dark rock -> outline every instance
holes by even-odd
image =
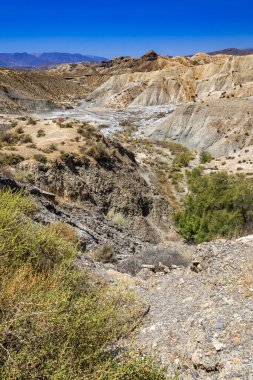
[[[0,188],[5,189],[10,189],[15,191],[19,191],[22,188],[20,184],[19,184],[14,180],[5,176],[0,173]]]

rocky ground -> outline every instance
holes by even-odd
[[[155,279],[155,285],[152,292],[148,296],[150,306],[150,312],[140,333],[139,340],[141,347],[151,349],[159,355],[164,363],[169,362],[179,367],[182,379],[234,379],[238,378],[251,379],[253,375],[253,348],[252,344],[253,334],[252,322],[253,300],[253,266],[252,245],[234,241],[217,241],[198,246],[190,268],[174,270],[168,275]],[[153,280],[149,281],[149,288]]]
[[[243,239],[239,241],[232,241],[220,240],[196,246],[190,265],[185,268],[181,266],[172,266],[172,269],[164,272],[164,268],[160,268],[160,272],[156,273],[145,265],[134,280],[130,281],[129,276],[120,277],[120,281],[125,281],[131,288],[139,292],[149,308],[149,312],[145,316],[140,327],[133,337],[136,346],[143,352],[148,352],[160,358],[161,362],[168,367],[168,373],[178,372],[180,380],[206,379],[210,380],[227,379],[253,379],[253,365],[252,361],[253,351],[252,341],[253,337],[252,317],[253,305],[253,269],[252,240]],[[109,273],[112,281],[119,281],[119,276],[112,269]]]

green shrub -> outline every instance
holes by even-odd
[[[185,198],[183,204],[183,210],[174,214],[176,224],[183,237],[194,242],[201,242],[210,240],[219,237],[227,237],[238,236],[249,230],[252,230],[253,224],[253,185],[251,180],[247,179],[245,175],[229,175],[225,172],[221,172],[205,175],[203,175],[202,169],[197,168],[188,174],[188,181],[189,193]]]
[[[32,144],[28,144],[27,147],[28,148],[33,149],[37,149],[37,145],[34,143],[30,143]]]
[[[43,137],[46,135],[44,130],[43,129],[39,129],[37,132],[37,136],[38,138]]]
[[[41,148],[42,152],[49,154],[57,150],[57,146],[56,145],[52,143],[53,144],[51,144],[47,147],[42,149]]]
[[[33,222],[31,217],[36,211],[36,206],[30,199],[22,194],[0,191],[0,351],[0,378],[14,380],[34,379],[89,380],[165,380],[165,374],[152,360],[134,355],[121,355],[116,358],[112,351],[112,347],[118,339],[127,335],[139,321],[141,306],[135,295],[117,286],[99,285],[96,278],[91,274],[77,269],[73,264],[73,260],[79,255],[74,245],[56,231]]]
[[[70,122],[69,122],[65,124],[62,123],[58,124],[60,127],[61,128],[73,128],[73,124]]]
[[[209,152],[205,151],[201,151],[200,156],[200,163],[203,164],[210,162],[213,158],[211,154]]]
[[[34,155],[33,158],[37,161],[41,163],[47,163],[47,157],[44,155],[40,153],[38,153]]]
[[[12,153],[13,154],[8,154],[0,152],[0,167],[3,166],[8,166],[16,165],[24,160],[24,157],[18,154]]]
[[[16,121],[12,121],[10,125],[10,128],[15,128],[18,124],[18,122]]]
[[[166,140],[156,140],[155,143],[159,146],[166,149],[169,149],[172,154],[176,156],[180,154],[185,152],[189,152],[190,150],[185,146],[177,142]]]
[[[23,143],[32,143],[32,141],[33,141],[31,136],[28,134],[24,134],[20,136],[19,141]]]
[[[7,132],[0,134],[0,138],[2,143],[11,144],[15,144],[18,140],[17,136],[15,134]]]
[[[19,182],[28,182],[33,184],[34,183],[34,179],[32,175],[32,174],[27,171],[23,169],[16,169],[14,175],[15,180]]]
[[[24,132],[23,128],[22,127],[18,127],[15,131],[15,133],[19,134],[23,134]]]
[[[49,146],[49,149],[52,151],[56,151],[57,150],[57,146],[53,143],[52,142]]]
[[[24,215],[30,216],[35,212],[36,208],[34,204],[29,198],[19,194],[14,195],[9,192],[0,192],[0,201],[1,205],[0,212],[0,242],[1,240],[0,251],[1,262],[2,267],[6,265],[9,269],[13,267],[20,267],[25,262],[33,265],[33,267],[47,269],[56,263],[60,262],[64,258],[74,256],[74,250],[63,240],[58,239],[56,234],[46,230],[39,225],[34,224],[29,217],[24,218]]]
[[[174,159],[172,163],[173,166],[179,168],[186,167],[190,164],[189,163],[193,158],[193,157],[192,153],[188,150],[183,152],[182,152],[177,155]]]
[[[96,128],[88,123],[83,123],[82,125],[77,128],[77,133],[78,133],[86,139],[90,139],[95,138],[101,136],[99,132],[98,132]]]
[[[98,161],[105,159],[108,159],[110,156],[110,152],[104,143],[100,141],[100,142],[95,143],[95,142],[91,145],[87,147],[80,148],[80,152],[84,154],[86,156],[91,157]]]
[[[26,143],[32,142],[32,138],[29,134],[25,134],[24,135],[23,130],[20,126],[15,132],[16,133],[11,133],[7,132],[1,135],[1,142],[5,143],[9,145],[17,143],[17,142]]]

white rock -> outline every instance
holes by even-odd
[[[225,347],[225,345],[217,340],[216,338],[213,338],[212,343],[214,347],[216,350],[216,351],[220,351],[224,349]]]

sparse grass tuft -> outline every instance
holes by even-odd
[[[126,225],[127,222],[125,216],[120,212],[115,212],[112,210],[110,210],[107,215],[108,218],[115,223],[119,225],[123,225],[122,226]]]

